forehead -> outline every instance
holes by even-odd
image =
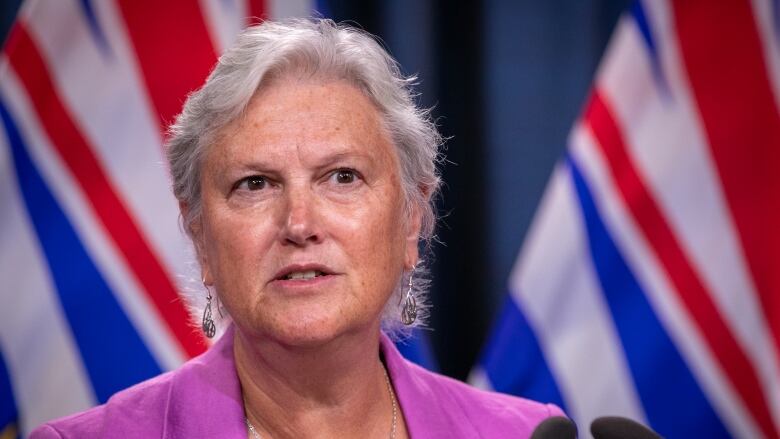
[[[256,153],[261,152],[271,159],[283,159],[294,150],[300,155],[311,157],[332,153],[356,153],[385,156],[395,161],[395,152],[379,111],[370,99],[365,96],[358,88],[344,81],[319,82],[292,78],[280,78],[263,88],[250,101],[244,115],[223,129],[217,143],[222,145],[222,152],[231,155],[249,152]]]

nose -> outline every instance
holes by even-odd
[[[319,243],[322,239],[322,235],[318,218],[316,202],[309,188],[292,188],[287,193],[285,222],[282,232],[282,239],[287,245],[302,246]]]

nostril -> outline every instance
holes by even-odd
[[[312,195],[307,189],[300,187],[291,188],[287,194],[287,208],[283,234],[283,238],[287,243],[299,246],[318,242],[320,238],[319,226],[316,209],[316,203],[313,203]]]
[[[291,244],[298,245],[302,245],[319,242],[321,236],[312,227],[296,226],[294,227],[287,227],[284,233],[284,240]]]

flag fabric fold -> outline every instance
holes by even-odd
[[[650,425],[665,437],[778,437],[780,433],[780,265],[780,110],[780,5],[774,0],[678,1],[638,1],[621,17],[598,72],[582,115],[571,131],[567,154],[558,164],[510,277],[508,300],[471,380],[481,386],[561,404],[583,430],[597,416],[622,415]]]

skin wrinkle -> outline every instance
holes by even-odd
[[[193,230],[204,279],[215,286],[222,302],[236,323],[235,362],[247,404],[247,414],[264,437],[386,437],[390,423],[391,403],[377,353],[381,313],[403,271],[417,263],[420,216],[418,212],[407,218],[396,150],[375,106],[358,88],[341,81],[318,82],[279,78],[253,98],[244,115],[226,128],[205,155],[202,166],[203,212]],[[293,291],[273,280],[277,271],[290,263],[321,263],[337,273],[318,286]],[[253,191],[237,181],[256,174],[268,177],[265,188]],[[359,175],[352,183],[341,183],[332,178],[334,170],[353,167]],[[400,416],[397,438],[405,437],[405,427]]]

